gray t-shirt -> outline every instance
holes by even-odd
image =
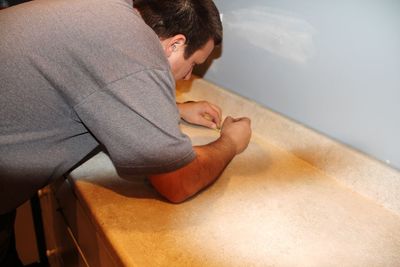
[[[179,130],[179,114],[175,102],[175,83],[158,38],[133,9],[131,3],[121,0],[37,0],[0,11],[0,214],[10,210],[21,204],[39,189],[66,172],[100,144],[104,145],[116,167],[121,171],[141,174],[171,171],[189,163],[195,156],[190,139]]]

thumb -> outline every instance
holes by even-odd
[[[225,119],[226,122],[233,122],[234,120],[234,118],[230,116],[227,116]]]
[[[223,125],[232,123],[233,121],[234,123],[234,119],[230,116],[227,116],[224,121],[223,124]]]

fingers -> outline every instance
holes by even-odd
[[[235,118],[229,116],[224,120],[221,132],[221,138],[227,138],[232,141],[232,143],[235,147],[237,154],[245,150],[249,143],[251,136],[251,122],[249,118],[245,117]]]
[[[230,116],[227,116],[224,121],[223,123],[225,124],[226,123],[230,123],[242,121],[245,121],[249,123],[252,121],[247,117],[244,117],[234,118]]]
[[[234,120],[231,116],[227,116],[224,121],[223,123],[223,127],[226,123],[227,124],[234,122]]]
[[[205,114],[205,115],[199,118],[197,122],[197,124],[202,125],[206,127],[214,129],[218,129],[219,128],[217,124],[214,122],[212,117],[207,114]]]
[[[222,124],[230,124],[235,122],[244,121],[250,124],[250,119],[245,117],[234,118],[229,116],[222,122],[222,111],[218,106],[208,102],[209,101],[201,101],[197,102],[192,101],[178,104],[178,106],[182,119],[190,123],[203,126],[210,128],[216,129],[220,129]]]
[[[244,121],[249,123],[252,121],[247,117],[241,117],[240,118],[236,118],[232,119],[234,120],[234,122]]]
[[[221,109],[217,106],[207,102],[203,102],[204,108],[203,113],[203,117],[207,120],[212,122],[214,123],[208,124],[210,128],[220,128],[221,126],[221,121],[222,113]]]
[[[210,107],[213,109],[217,116],[215,118],[216,121],[215,121],[218,127],[222,126],[221,125],[222,116],[222,112],[221,108],[213,104],[209,103]]]

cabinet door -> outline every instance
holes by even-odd
[[[52,267],[64,266],[68,267],[85,266],[108,267],[121,266],[122,264],[109,246],[104,236],[100,236],[96,230],[96,227],[83,208],[73,191],[73,187],[67,178],[66,180],[59,180],[42,190],[40,194],[41,198],[42,213],[44,224],[45,234],[48,250],[49,261]]]
[[[48,260],[51,267],[88,267],[87,261],[81,253],[80,249],[73,235],[71,230],[66,223],[63,215],[55,197],[52,185],[43,189],[39,192],[41,204],[45,236],[46,240]]]

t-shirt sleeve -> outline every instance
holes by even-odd
[[[75,107],[75,111],[83,123],[99,142],[105,146],[116,168],[124,173],[146,174],[168,172],[179,168],[187,164],[196,157],[190,139],[180,131],[179,124],[180,119],[175,100],[174,82],[171,75],[168,71],[151,69],[138,72],[113,82],[104,88],[96,91],[87,97]]]

